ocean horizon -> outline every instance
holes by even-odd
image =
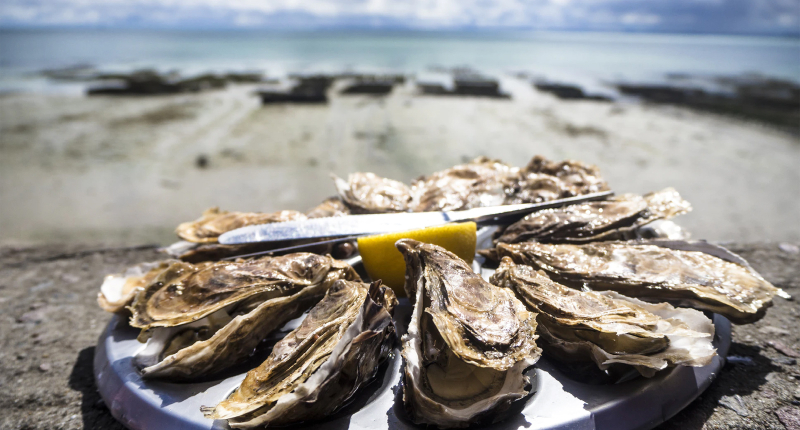
[[[334,73],[345,72],[418,74],[438,69],[466,67],[488,74],[526,73],[535,78],[579,84],[591,88],[607,82],[661,82],[676,74],[709,77],[753,74],[800,82],[800,38],[790,37],[693,34],[577,32],[553,31],[404,31],[328,30],[308,31],[227,30],[71,29],[0,29],[0,90],[56,91],[60,85],[45,81],[37,72],[83,65],[110,72],[128,72],[139,69],[174,71],[189,75],[211,72],[246,71],[264,72],[267,77],[280,78],[292,73]]]

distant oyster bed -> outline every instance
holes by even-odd
[[[537,155],[523,169],[483,157],[418,179],[409,185],[370,173],[351,174],[347,180],[334,178],[339,195],[304,214],[293,210],[267,214],[209,210],[198,220],[181,224],[176,231],[184,241],[165,249],[179,259],[145,265],[108,278],[97,299],[103,308],[124,317],[131,311],[130,326],[142,329],[138,340],[144,344],[131,359],[140,379],[193,382],[212,381],[240,362],[250,370],[237,389],[201,408],[207,419],[224,420],[233,428],[251,428],[321,421],[337,413],[377,376],[379,368],[392,354],[397,333],[402,333],[402,361],[394,356],[391,367],[403,367],[402,395],[393,402],[400,420],[449,428],[494,424],[514,420],[522,407],[542,395],[529,374],[543,353],[567,378],[607,386],[641,376],[650,378],[669,373],[704,372],[722,364],[715,348],[727,347],[708,315],[685,307],[717,312],[737,323],[750,323],[762,317],[775,295],[783,295],[739,257],[719,247],[685,240],[688,234],[668,219],[692,209],[672,188],[642,196],[629,195],[535,212],[508,226],[499,226],[492,242],[483,230],[481,252],[489,261],[475,268],[439,246],[403,239],[395,244],[406,260],[405,294],[409,297],[409,322],[392,316],[398,306],[395,294],[378,280],[363,282],[363,272],[330,255],[358,262],[354,246],[347,242],[330,246],[310,244],[312,252],[272,255],[265,243],[253,259],[253,246],[217,244],[219,234],[247,225],[347,214],[451,210],[542,201],[609,190],[597,167],[574,161],[553,162]],[[281,337],[260,366],[252,356],[272,336]],[[288,335],[276,330],[304,312],[308,315]],[[247,255],[248,259],[213,262],[220,255]],[[672,394],[691,399],[700,392],[695,390]]]

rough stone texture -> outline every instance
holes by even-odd
[[[28,248],[0,247],[0,410],[0,429],[123,429],[110,414],[98,394],[93,380],[92,361],[97,338],[110,317],[96,305],[96,293],[105,274],[117,272],[136,263],[162,258],[153,248],[93,249],[82,246],[43,246]],[[797,391],[800,372],[796,359],[785,355],[767,344],[775,340],[796,351],[800,351],[800,307],[796,301],[777,299],[763,320],[751,325],[734,327],[731,354],[740,357],[727,365],[713,384],[700,398],[658,429],[796,429],[800,421],[800,395]],[[770,281],[800,299],[800,254],[782,250],[777,243],[767,244],[726,244],[731,250],[743,256]]]

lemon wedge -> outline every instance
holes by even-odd
[[[412,239],[441,246],[471,264],[475,255],[476,245],[476,225],[473,221],[472,222],[456,223],[416,230],[363,237],[358,238],[358,247],[366,270],[372,280],[382,280],[384,284],[390,286],[398,297],[405,297],[404,285],[405,279],[405,264],[402,254],[396,249],[395,244],[400,239]]]

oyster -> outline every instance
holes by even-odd
[[[643,195],[627,194],[604,201],[597,201],[538,211],[528,215],[521,220],[509,226],[495,242],[512,243],[528,241],[536,241],[548,243],[580,243],[603,240],[630,239],[635,238],[637,228],[656,220],[667,219],[691,211],[691,207],[672,187],[661,191]]]
[[[540,350],[536,345],[536,329],[535,314],[528,311],[510,290],[491,285],[473,272],[467,263],[440,247],[403,238],[395,244],[406,260],[406,292],[415,305],[407,333],[403,338],[403,356],[405,360],[403,391],[404,403],[411,419],[418,424],[432,424],[441,427],[465,427],[474,423],[498,422],[502,417],[502,413],[514,401],[525,397],[529,392],[526,388],[529,382],[523,371],[534,364],[540,356]]]
[[[544,351],[564,361],[593,361],[604,370],[614,363],[633,365],[643,376],[652,377],[656,371],[675,365],[706,366],[716,354],[712,344],[714,325],[701,312],[691,309],[675,308],[668,304],[650,304],[609,291],[600,292],[575,290],[550,280],[542,271],[538,272],[530,266],[516,265],[506,256],[491,279],[492,284],[512,289],[531,311],[537,312],[537,321]]]
[[[412,184],[411,189],[414,197],[413,210],[418,212],[433,211],[446,211],[468,209],[478,207],[502,205],[506,197],[505,187],[510,178],[516,174],[518,170],[499,161],[483,157],[479,157],[469,163],[456,166],[416,180]]]
[[[650,241],[621,241],[599,242],[580,245],[527,242],[515,244],[497,244],[498,257],[509,256],[514,262],[545,270],[551,278],[569,286],[590,288],[596,290],[613,290],[628,296],[653,301],[668,301],[678,305],[716,312],[739,324],[751,323],[761,318],[775,295],[785,294],[764,279],[742,259],[723,248],[704,243],[654,240]]]
[[[337,281],[297,328],[276,344],[266,361],[248,373],[238,389],[215,407],[201,407],[202,411],[207,418],[227,420],[232,428],[247,428],[286,424],[317,419],[330,415],[343,406],[359,388],[374,377],[381,362],[388,356],[395,338],[391,313],[397,301],[392,291],[376,282],[371,284],[357,282]]]
[[[609,190],[608,185],[600,175],[599,170],[596,166],[572,160],[553,162],[541,156],[534,156],[527,166],[522,169],[511,182],[507,190],[508,197],[504,204],[532,203]]]
[[[366,213],[403,212],[408,210],[411,199],[410,189],[404,184],[398,181],[380,177],[371,172],[350,174],[347,181],[334,176],[335,185],[342,200],[352,212],[357,214]]]
[[[202,217],[194,221],[180,224],[176,230],[176,234],[181,238],[187,241],[197,243],[217,243],[219,236],[224,233],[244,226],[306,219],[305,215],[296,211],[286,210],[273,213],[254,213],[221,211],[217,208],[210,208],[203,213]]]
[[[313,208],[305,214],[309,218],[318,218],[350,215],[350,210],[339,197],[331,197],[322,202],[321,204]]]
[[[126,307],[132,303],[137,293],[144,289],[148,285],[172,262],[169,261],[162,261],[145,263],[129,268],[124,272],[120,274],[114,274],[106,276],[102,285],[97,299],[100,307],[109,312],[116,313],[122,313],[126,312]]]
[[[332,284],[338,279],[359,280],[358,276],[350,266],[329,257],[306,253],[299,253],[278,257],[268,257],[247,261],[192,264],[181,262],[172,262],[154,278],[152,282],[138,294],[131,308],[132,312],[131,325],[142,329],[139,339],[147,344],[135,355],[134,362],[144,377],[188,380],[219,371],[247,357],[265,336],[289,320],[297,317],[320,300]]]

